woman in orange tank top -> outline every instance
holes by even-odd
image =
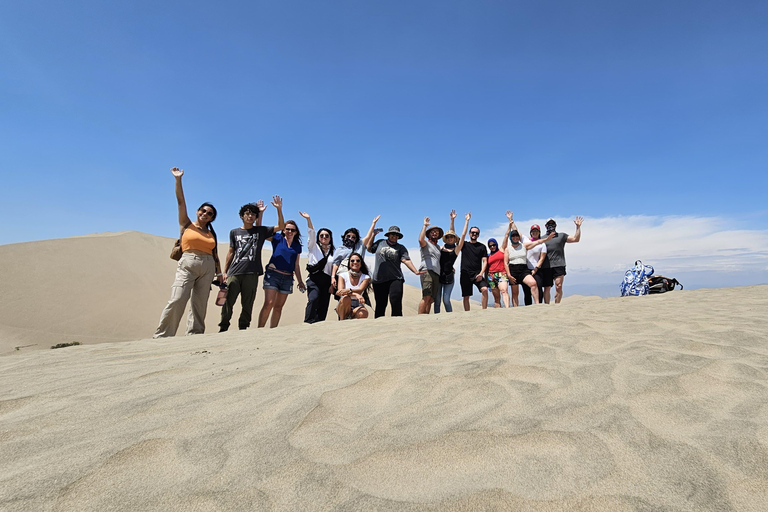
[[[178,218],[181,235],[182,256],[178,263],[170,300],[161,314],[160,324],[154,334],[154,338],[166,337],[175,335],[186,305],[191,296],[191,305],[185,334],[202,334],[206,328],[204,323],[211,286],[214,275],[220,275],[221,271],[218,256],[216,234],[211,223],[216,217],[217,213],[215,207],[209,203],[204,203],[197,209],[195,222],[188,217],[181,179],[185,171],[175,167],[170,170],[175,178],[175,186],[178,209]]]

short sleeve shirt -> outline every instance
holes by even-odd
[[[482,268],[482,258],[487,257],[488,253],[486,246],[479,242],[475,243],[467,242],[463,245],[461,252],[462,257],[461,266],[461,273],[478,274]]]
[[[302,247],[297,237],[295,237],[291,246],[289,247],[282,233],[275,233],[272,238],[273,253],[267,268],[272,268],[281,272],[288,273],[292,273],[295,269],[295,263],[302,251]]]
[[[555,237],[545,242],[547,249],[547,257],[550,267],[555,267],[566,266],[564,247],[567,242],[568,235],[564,233],[557,233]]]
[[[232,262],[228,270],[228,275],[237,275],[250,274],[263,275],[263,270],[261,258],[262,247],[266,239],[274,235],[274,227],[255,226],[249,229],[239,228],[231,230],[229,239],[230,247],[234,249],[234,254]]]
[[[372,282],[377,283],[393,280],[404,280],[401,268],[401,264],[402,260],[410,260],[409,254],[406,248],[400,244],[390,245],[386,239],[382,239],[375,242],[371,245],[371,251],[375,256],[374,269],[372,277]]]
[[[527,265],[529,269],[534,269],[538,264],[538,262],[542,253],[547,253],[547,248],[546,243],[542,243],[535,246],[528,250],[527,255]],[[524,241],[526,243],[533,241],[527,237]]]
[[[438,244],[433,244],[429,239],[424,247],[420,247],[420,254],[422,259],[422,263],[419,270],[429,270],[438,274],[440,274],[440,268],[441,252]]]

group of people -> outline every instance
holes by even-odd
[[[217,215],[216,207],[206,202],[197,209],[194,222],[188,215],[182,184],[183,170],[175,167],[170,170],[175,177],[181,252],[170,299],[163,311],[154,338],[175,335],[187,304],[191,298],[186,334],[203,333],[209,295],[214,278],[226,285],[226,299],[221,308],[220,332],[228,331],[237,297],[242,302],[238,323],[239,330],[250,327],[259,278],[263,275],[264,302],[258,316],[258,327],[277,327],[287,297],[293,292],[294,280],[301,292],[307,292],[305,323],[317,323],[326,319],[332,296],[338,302],[335,309],[339,320],[369,317],[370,289],[374,296],[374,317],[382,317],[391,306],[391,316],[402,316],[403,265],[421,279],[422,297],[418,307],[418,314],[441,313],[441,303],[446,312],[452,312],[451,295],[455,282],[455,262],[461,254],[459,279],[465,312],[470,309],[470,300],[475,288],[480,291],[482,308],[488,308],[488,288],[494,296],[494,307],[509,306],[519,306],[519,286],[523,287],[525,305],[550,302],[551,288],[555,286],[555,303],[560,303],[566,268],[564,246],[580,240],[582,217],[575,218],[575,235],[557,232],[555,219],[549,218],[545,224],[546,234],[543,238],[539,225],[530,226],[530,237],[521,237],[511,212],[506,212],[508,227],[501,246],[492,238],[485,244],[479,242],[480,228],[468,226],[472,215],[467,212],[461,237],[455,231],[456,210],[450,212],[450,226],[447,232],[425,218],[419,237],[421,266],[416,268],[401,241],[403,237],[398,226],[391,226],[380,240],[374,238],[384,230],[377,227],[380,215],[373,220],[364,238],[355,227],[348,228],[341,237],[342,247],[334,247],[332,230],[325,228],[316,229],[308,212],[298,212],[307,222],[307,277],[304,283],[299,262],[303,247],[301,233],[296,220],[284,220],[281,197],[273,196],[271,204],[277,211],[277,226],[262,226],[263,214],[268,207],[261,201],[242,206],[239,213],[243,225],[230,231],[228,251],[222,268],[217,249],[218,239],[212,224]],[[274,249],[265,269],[261,260],[262,246],[268,239]],[[373,272],[369,271],[364,258],[367,251],[374,257]]]

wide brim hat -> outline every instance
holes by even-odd
[[[437,226],[430,226],[432,227],[428,227],[426,232],[427,236],[431,231],[436,229],[437,230],[439,231],[439,236],[437,237],[438,239],[442,238],[444,234],[444,230],[441,228]]]
[[[446,243],[451,243],[446,240],[447,237],[452,236],[458,241],[458,237],[459,238],[455,231],[454,231],[450,229],[442,236],[443,241]]]
[[[398,240],[399,239],[403,238],[404,235],[400,232],[400,228],[397,226],[390,226],[388,231],[384,235],[388,237],[391,234],[395,234],[398,236]]]

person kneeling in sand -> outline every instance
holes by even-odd
[[[368,287],[371,279],[366,265],[361,254],[355,252],[350,255],[349,262],[349,271],[338,274],[339,287],[337,293],[340,297],[339,303],[336,309],[340,320],[359,318],[368,318],[368,312],[365,306],[365,300],[362,295]]]

